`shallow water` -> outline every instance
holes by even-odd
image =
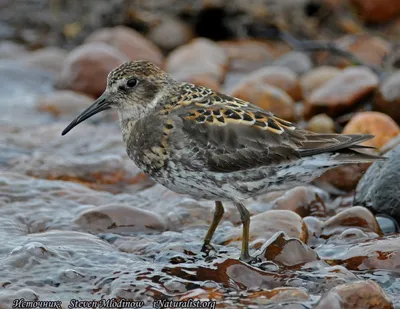
[[[315,188],[301,190],[293,196],[280,194],[262,196],[247,203],[253,216],[252,251],[260,260],[252,266],[237,260],[240,250],[240,219],[232,205],[227,205],[223,223],[216,232],[213,249],[207,254],[200,252],[203,237],[212,218],[213,203],[175,194],[147,179],[126,156],[117,123],[104,121],[101,125],[83,124],[66,137],[61,137],[60,133],[70,119],[57,118],[36,109],[37,96],[52,91],[52,77],[32,69],[21,68],[10,62],[0,63],[0,145],[1,149],[0,164],[0,308],[10,308],[12,301],[17,298],[48,300],[61,300],[66,309],[70,299],[88,300],[106,298],[121,298],[145,301],[148,307],[154,299],[185,300],[190,298],[216,300],[219,308],[312,308],[325,292],[338,285],[371,279],[381,286],[396,306],[400,309],[400,234],[383,235],[371,216],[362,209],[324,226],[323,221],[348,207],[348,197],[334,200],[327,193]],[[389,221],[379,220],[386,234],[394,232],[394,225]],[[288,212],[284,208],[294,210],[306,219],[295,214],[288,228],[287,220]],[[265,212],[275,208],[274,224],[264,226],[274,212]],[[290,198],[295,198],[297,203],[289,203]],[[315,192],[322,198],[315,201]]]

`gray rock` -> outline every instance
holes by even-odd
[[[374,213],[389,215],[400,223],[400,145],[389,151],[385,156],[389,158],[384,161],[382,160],[374,162],[360,181],[357,187],[354,205],[361,205],[366,207]]]
[[[290,69],[299,75],[301,75],[311,70],[313,67],[312,61],[308,55],[302,52],[293,51],[285,54],[277,60],[273,62],[273,66],[278,66],[285,67]]]

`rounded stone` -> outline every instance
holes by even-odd
[[[383,82],[380,86],[378,94],[374,106],[375,110],[382,112],[390,116],[398,123],[400,123],[400,71],[397,71],[386,79]]]
[[[273,61],[275,57],[273,49],[265,42],[258,41],[248,39],[250,40],[228,41],[223,41],[219,43],[221,47],[223,47],[230,60],[230,69],[233,71],[240,71],[247,72],[252,71],[269,64]]]
[[[79,113],[85,108],[86,108],[93,102],[93,98],[73,91],[67,90],[59,90],[43,96],[39,97],[38,100],[37,107],[39,111],[47,112],[51,114],[56,117],[64,116],[68,116],[72,117],[77,115]]]
[[[369,232],[373,232],[381,236],[384,235],[383,234],[376,219],[372,213],[364,207],[358,206],[353,206],[355,207],[348,208],[331,217],[324,222],[322,226],[321,237],[324,238],[328,238],[334,235],[339,235],[345,230],[351,228],[357,228],[363,231]]]
[[[121,64],[129,60],[129,58],[113,47],[107,44],[98,42],[93,42],[82,45],[71,51],[68,55],[65,61],[57,82],[57,86],[62,89],[69,89],[74,91],[81,92],[96,97],[102,94],[106,87],[107,77],[109,72]]]
[[[253,85],[258,84],[261,86],[265,84],[273,86],[278,88],[284,91],[291,96],[293,100],[300,100],[302,96],[301,93],[297,76],[297,74],[287,68],[268,66],[254,71],[249,74],[239,82],[236,86],[232,91],[233,93],[238,92],[245,92],[247,87],[255,86]]]
[[[305,243],[308,237],[308,230],[301,217],[295,212],[287,210],[270,210],[251,217],[250,230],[250,246],[253,248],[259,248],[277,232],[285,232],[290,237],[299,239]],[[232,243],[240,248],[242,237],[242,226],[238,226],[230,231],[229,235],[227,235],[225,243]]]
[[[280,89],[274,86],[266,84],[260,83],[248,83],[246,87],[243,86],[235,88],[232,92],[232,96],[236,97],[249,102],[271,112],[276,115],[284,119],[289,121],[293,121],[295,117],[295,105],[293,100],[287,93]]]
[[[375,136],[373,139],[363,142],[362,145],[370,146],[375,147],[379,149],[400,133],[400,129],[394,120],[387,115],[379,112],[360,112],[353,117],[345,127],[342,134],[371,134]]]
[[[358,281],[339,285],[333,288],[324,294],[314,309],[335,309],[366,308],[392,309],[393,305],[389,297],[379,285],[379,284],[371,280],[364,281]]]
[[[335,133],[336,129],[335,128],[335,123],[333,119],[327,115],[325,114],[319,114],[317,115],[312,117],[309,121],[307,125],[307,129],[313,132],[318,133]]]
[[[163,56],[161,50],[152,42],[133,29],[123,26],[117,26],[113,28],[104,28],[97,30],[88,36],[85,41],[88,42],[100,42],[108,44],[127,56],[131,60],[148,60],[159,66],[161,66],[163,62]]]
[[[301,217],[305,217],[311,215],[317,215],[322,216],[326,215],[326,209],[324,203],[324,198],[326,194],[321,190],[320,190],[315,187],[307,186],[299,186],[287,191],[286,191],[284,195],[276,199],[272,204],[272,208],[278,210],[290,210],[295,212],[301,216]]]
[[[348,164],[336,167],[329,170],[322,174],[322,175],[313,181],[318,184],[325,183],[332,185],[336,188],[343,191],[348,192],[355,190],[360,180],[363,176],[369,167],[370,167],[371,163],[358,163],[354,164]]]
[[[168,51],[178,47],[185,44],[192,39],[194,35],[192,30],[189,25],[182,21],[178,19],[171,17],[166,17],[164,16],[157,21],[157,25],[151,28],[149,32],[147,33],[147,37],[158,46]]]
[[[219,84],[223,83],[228,66],[228,58],[223,48],[216,43],[208,39],[202,38],[198,38],[185,45],[179,47],[170,53],[166,60],[166,71],[172,75],[177,81],[186,81],[192,78],[200,76],[207,76],[207,78]]]
[[[301,75],[311,70],[313,66],[312,62],[309,56],[306,54],[302,52],[293,51],[285,54],[277,60],[271,65],[285,67],[290,69],[294,72],[300,75]]]
[[[98,232],[111,232],[116,233],[137,231],[145,232],[158,231],[158,232],[166,230],[166,222],[162,217],[153,212],[134,207],[115,205],[106,205],[104,206],[94,207],[79,214],[75,221],[78,224],[84,229],[95,233]]]
[[[29,53],[21,59],[24,64],[28,66],[39,68],[50,72],[58,74],[61,70],[64,62],[67,56],[67,51],[60,48],[52,47],[48,47]]]
[[[368,34],[363,34],[359,35],[346,35],[335,42],[341,48],[350,52],[363,61],[368,64],[377,66],[381,65],[385,58],[391,53],[392,49],[391,44],[387,41],[381,37],[375,36]]]
[[[374,23],[386,22],[400,13],[400,2],[391,0],[351,0],[350,2],[355,6],[360,16],[365,22]]]
[[[362,205],[366,207],[376,214],[383,214],[391,216],[400,224],[400,193],[399,189],[400,177],[400,144],[386,154],[385,155],[388,159],[384,161],[377,161],[372,164],[358,184],[354,202],[357,205]]]
[[[328,66],[320,66],[306,73],[300,77],[300,82],[302,90],[303,95],[305,98],[311,95],[312,92],[320,87],[328,81],[337,75],[342,71],[336,67]]]
[[[357,103],[376,89],[379,81],[377,76],[367,68],[363,67],[352,67],[344,70],[326,82],[320,87],[314,90],[306,100],[304,108],[304,114],[306,117],[310,117],[316,114],[325,113],[332,117],[339,115],[353,107]]]

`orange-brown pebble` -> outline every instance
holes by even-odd
[[[314,309],[354,309],[358,308],[369,309],[392,309],[393,305],[389,297],[377,283],[371,280],[364,281],[360,281],[342,284],[333,288],[324,294]]]
[[[336,67],[328,66],[320,66],[308,72],[301,76],[300,81],[301,86],[303,95],[305,98],[311,95],[314,90],[319,88],[328,81],[337,75],[342,71]]]
[[[82,45],[76,48],[69,53],[65,61],[57,82],[58,88],[71,90],[84,93],[96,97],[102,94],[106,87],[107,76],[111,70],[130,59],[127,56],[108,44],[97,42],[93,42]]]
[[[293,99],[284,91],[274,86],[266,84],[258,83],[250,83],[245,85],[239,86],[232,91],[232,96],[236,97],[249,102],[269,111],[282,118],[289,121],[293,121],[295,117],[295,107]]]
[[[345,250],[335,250],[322,248],[317,250],[319,255],[323,260],[331,265],[343,265],[350,270],[370,270],[375,269],[398,270],[400,267],[400,237],[396,234],[392,236],[381,238],[366,238],[357,240],[350,245],[346,244],[349,241],[344,241]],[[353,228],[352,232],[356,232]]]
[[[343,131],[344,134],[371,134],[376,137],[372,139],[362,143],[363,145],[375,147],[379,149],[385,145],[389,141],[400,133],[400,128],[392,118],[382,113],[378,112],[361,112],[356,114],[345,127]]]
[[[337,235],[341,233],[346,229],[351,228],[357,228],[364,231],[369,232],[373,232],[381,236],[384,235],[383,234],[376,220],[374,215],[367,209],[363,207],[359,206],[348,208],[331,217],[323,223],[322,227],[321,238],[328,238],[334,235]]]
[[[390,76],[380,85],[379,90],[377,97],[375,101],[375,110],[382,112],[390,116],[400,125],[400,72],[396,72]]]
[[[317,253],[297,238],[291,238],[287,236],[283,231],[272,236],[260,249],[261,253],[257,255],[257,259],[264,261],[272,261],[279,265],[283,267],[298,267],[310,262],[313,262],[319,260]]]
[[[298,186],[288,191],[282,196],[276,199],[273,203],[273,209],[284,210],[284,209],[294,211],[302,217],[313,215],[324,215],[326,211],[326,208],[323,200],[320,196],[321,192],[312,187]]]
[[[117,205],[111,205],[94,207],[79,214],[75,221],[78,224],[84,229],[93,232],[112,232],[119,233],[136,231],[134,232],[164,231],[166,228],[166,223],[162,217],[155,213],[147,210],[143,210],[135,207]]]
[[[248,75],[241,81],[240,81],[232,91],[232,93],[239,93],[246,92],[246,88],[259,83],[260,87],[265,84],[274,86],[284,91],[292,97],[292,99],[296,101],[301,99],[302,97],[297,75],[297,74],[288,68],[283,67],[279,67],[267,66],[252,72]]]
[[[163,56],[161,51],[155,44],[144,37],[139,33],[133,29],[123,26],[117,26],[113,28],[103,28],[95,31],[86,38],[86,42],[101,42],[112,46],[124,54],[131,60],[148,60],[159,66],[161,66],[163,62]]]
[[[377,76],[370,70],[364,67],[352,67],[344,70],[335,76],[318,88],[313,91],[310,96],[306,99],[304,109],[304,114],[306,117],[310,117],[316,114],[325,113],[331,116],[337,116],[353,107],[357,103],[376,89],[379,81]]]
[[[322,175],[314,181],[317,183],[327,183],[339,189],[347,192],[355,190],[360,180],[367,170],[372,163],[360,163],[358,164],[348,164],[331,169],[322,174]]]
[[[309,300],[309,295],[304,289],[296,287],[280,287],[270,290],[264,290],[252,292],[247,294],[245,298],[240,302],[243,304],[254,304],[255,301],[258,304],[271,304],[271,302],[279,303],[295,301],[302,302]]]
[[[254,40],[242,40],[238,41],[223,41],[219,43],[221,47],[223,47],[230,60],[230,66],[231,70],[247,71],[256,69],[269,63],[274,59],[274,55],[272,50],[267,43]]]
[[[220,84],[223,82],[228,66],[228,57],[222,47],[216,43],[208,39],[202,38],[196,38],[188,44],[179,47],[170,53],[166,60],[165,68],[167,72],[171,74],[177,81],[187,81],[199,76],[210,79],[214,83]]]
[[[288,236],[300,239],[301,241],[306,242],[308,236],[306,227],[301,217],[295,212],[287,210],[270,210],[251,217],[250,232],[250,246],[253,248],[259,248],[277,232],[284,231]],[[226,238],[225,243],[229,243],[233,242],[240,247],[242,238],[242,227],[238,226],[230,231]]]
[[[387,22],[392,18],[400,14],[400,2],[391,0],[351,0],[350,2],[355,6],[360,16],[365,22],[374,23]]]
[[[368,34],[357,35],[359,36],[348,35],[343,37],[336,41],[339,47],[349,51],[350,52],[366,63],[372,65],[381,65],[384,60],[386,56],[390,54],[392,50],[391,44],[383,38],[377,36],[373,36]]]
[[[333,133],[336,131],[335,128],[335,123],[333,119],[327,115],[325,114],[320,114],[313,116],[309,121],[307,125],[307,129],[313,132],[320,133]]]

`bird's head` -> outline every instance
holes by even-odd
[[[149,113],[161,102],[163,97],[168,94],[168,86],[172,86],[174,82],[165,72],[149,61],[130,61],[119,66],[109,73],[107,80],[107,87],[103,94],[90,106],[81,113],[66,127],[62,133],[64,135],[81,122],[102,111],[111,108],[117,108],[120,119],[139,119]]]

